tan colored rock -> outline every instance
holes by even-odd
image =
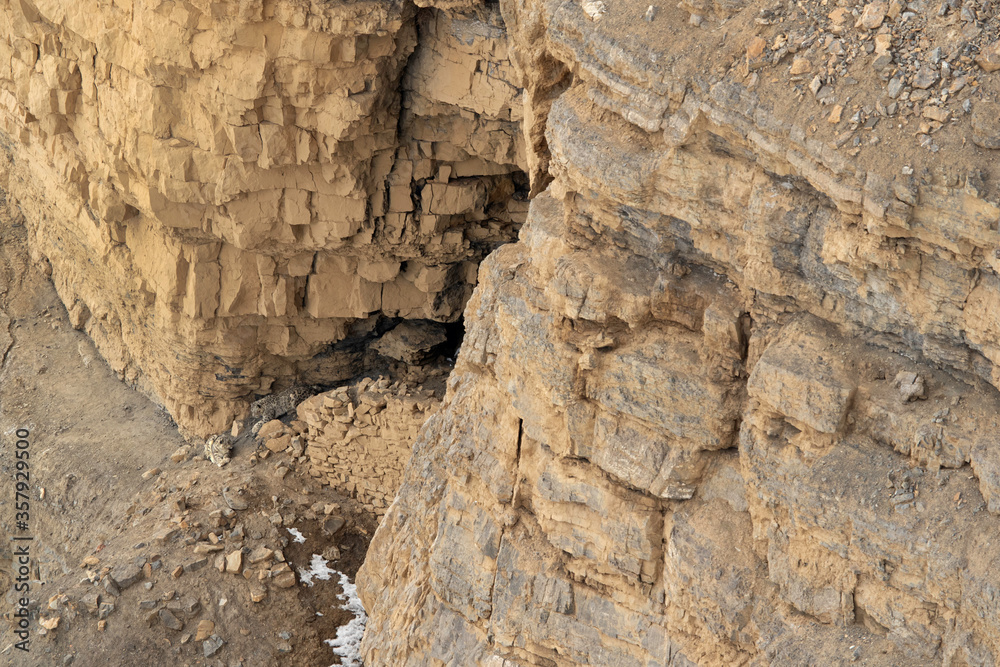
[[[260,429],[257,434],[258,439],[266,442],[272,438],[281,436],[285,428],[285,424],[281,420],[275,419],[264,424]]]
[[[990,73],[1000,70],[1000,42],[993,42],[983,46],[974,60],[985,72]]]
[[[305,424],[303,453],[309,458],[313,475],[327,479],[332,485],[350,491],[363,503],[368,503],[379,516],[384,514],[396,492],[419,429],[440,404],[440,399],[427,390],[390,387],[384,379],[363,378],[356,385],[342,387],[311,397],[298,406],[298,414]],[[391,331],[380,342],[379,353],[385,355],[410,355],[411,359],[423,358],[428,349],[443,342],[443,333],[433,328],[401,326],[405,330],[384,344]],[[325,514],[332,514],[340,508],[328,503],[323,509]]]
[[[884,0],[877,0],[879,1],[869,3],[865,5],[858,20],[858,26],[866,30],[873,30],[879,28],[885,18],[888,11],[888,2]]]
[[[296,578],[294,572],[285,572],[278,575],[273,578],[274,585],[283,589],[294,587],[296,583]]]
[[[479,283],[467,308],[466,333],[444,405],[422,429],[419,446],[358,576],[358,589],[370,618],[362,653],[375,664],[444,663],[468,655],[470,664],[791,664],[845,659],[882,665],[940,661],[945,640],[956,660],[978,665],[996,661],[989,584],[1000,547],[981,539],[999,506],[1000,465],[988,435],[995,430],[1000,354],[994,223],[1000,215],[986,176],[995,170],[981,148],[934,132],[935,154],[909,138],[894,143],[892,167],[882,146],[838,149],[816,106],[799,126],[800,92],[721,61],[718,76],[702,88],[706,56],[638,37],[639,26],[605,19],[595,28],[581,15],[532,1],[513,10],[509,28],[526,100],[525,122],[537,190],[518,243],[498,248],[479,268]],[[320,404],[310,418],[330,437],[309,439],[306,454],[325,475],[367,441],[360,409],[325,415]],[[921,122],[954,124],[960,137],[966,118],[938,85],[946,69],[922,56],[916,90],[938,110]],[[903,2],[869,6],[860,29],[903,32]],[[855,90],[882,95],[861,80],[853,90],[823,73],[836,104],[865,106]],[[974,96],[972,131],[988,144],[995,110]],[[788,15],[753,7],[756,24],[778,24],[767,37],[801,27]],[[843,6],[837,16],[845,44],[854,45],[851,10]],[[573,76],[569,88],[545,87],[539,74]],[[890,136],[885,119],[859,137]],[[652,82],[666,61],[676,83]],[[943,44],[929,31],[921,54]],[[696,12],[711,17],[717,3],[699,2]],[[975,509],[957,502],[977,494],[984,500]],[[948,609],[948,620],[924,613],[926,609]],[[907,73],[890,88],[902,94]]]
[[[765,62],[764,55],[767,45],[767,41],[759,36],[752,37],[747,45],[746,56],[747,67],[751,70],[757,69],[763,66]]]
[[[807,331],[816,325],[805,320],[802,325],[790,331],[779,343],[771,345],[758,361],[748,382],[748,392],[752,397],[764,402],[803,425],[807,425],[822,433],[836,433],[843,426],[855,391],[846,369],[835,361],[831,362],[823,357],[821,350],[828,345],[826,338]]]
[[[213,621],[206,619],[201,619],[198,624],[195,636],[195,641],[201,642],[210,637],[215,632],[215,624]]]
[[[190,454],[190,447],[186,445],[177,449],[171,456],[171,460],[175,463],[180,463],[186,460]]]
[[[942,123],[944,123],[948,121],[950,117],[950,113],[948,110],[932,106],[926,106],[922,111],[922,116],[927,119]]]
[[[881,33],[875,35],[874,39],[875,53],[878,54],[888,53],[892,45],[892,38],[891,33]]]
[[[991,439],[1000,407],[1000,290],[994,165],[983,150],[999,147],[996,106],[987,99],[990,82],[946,78],[948,70],[925,56],[949,30],[979,49],[978,66],[991,73],[997,50],[958,9],[903,20],[904,2],[868,3],[857,26],[874,34],[875,65],[890,67],[892,36],[922,28],[918,71],[893,73],[887,86],[894,100],[912,83],[924,131],[955,122],[925,149],[885,121],[857,132],[866,142],[840,149],[820,110],[794,86],[774,86],[767,68],[790,53],[826,103],[865,106],[883,94],[863,77],[851,90],[833,61],[807,69],[800,38],[814,28],[784,9],[722,0],[684,0],[694,24],[741,15],[741,33],[688,28],[659,40],[638,17],[644,7],[543,2],[463,4],[456,2],[293,5],[284,0],[267,5],[89,4],[78,11],[53,3],[0,4],[0,189],[28,230],[35,259],[48,266],[73,326],[88,332],[117,374],[159,397],[184,428],[201,436],[228,430],[258,396],[360,376],[372,354],[358,349],[394,318],[454,323],[464,311],[467,334],[444,401],[419,389],[370,380],[309,399],[296,407],[311,471],[384,517],[357,582],[370,618],[363,647],[366,664],[636,664],[994,664],[997,660],[995,513],[1000,512],[1000,457]],[[267,599],[263,581],[294,588],[296,575],[279,550],[272,569],[243,570],[254,603]],[[860,46],[846,5],[819,22],[851,49]],[[972,146],[955,143],[965,134],[962,95],[970,95]]]
[[[284,435],[284,436],[269,439],[265,444],[268,450],[275,453],[283,452],[288,449],[291,443],[291,435]]]
[[[250,584],[250,594],[252,602],[259,603],[266,599],[267,595],[267,589],[263,585],[257,584]]]
[[[236,550],[226,555],[225,564],[225,570],[229,573],[239,574],[242,568],[243,562],[243,555],[241,550]]]
[[[213,544],[209,542],[202,542],[195,545],[194,552],[196,554],[206,554],[224,550],[224,546],[220,544]]]
[[[426,362],[431,356],[434,349],[439,347],[448,340],[444,327],[435,323],[427,322],[403,322],[382,336],[373,346],[379,354],[411,364],[418,364]]]
[[[794,76],[800,75],[808,73],[812,70],[812,64],[807,58],[795,58],[790,68],[789,73]]]
[[[0,47],[0,131],[12,140],[0,169],[7,198],[22,202],[35,258],[45,257],[74,326],[88,332],[115,372],[158,397],[186,432],[202,437],[229,430],[254,396],[302,380],[321,382],[353,376],[362,370],[362,358],[352,351],[325,355],[332,342],[363,339],[379,316],[455,321],[473,287],[464,265],[478,263],[492,243],[512,240],[527,211],[523,201],[509,201],[525,162],[524,143],[516,129],[522,108],[497,10],[470,17],[434,12],[425,17],[419,43],[415,7],[326,8],[307,19],[228,6],[212,12],[141,3],[125,12],[101,2],[79,15],[54,6],[31,8],[29,20],[5,18]],[[446,280],[419,285],[399,267],[413,261],[445,269]],[[425,189],[418,211],[407,199]],[[425,186],[432,170],[448,177]],[[12,4],[2,16],[24,14]]]
[[[274,551],[265,547],[259,547],[250,552],[248,559],[249,563],[253,565],[266,561],[272,558]]]
[[[849,26],[849,22],[852,17],[850,11],[843,7],[839,7],[828,14],[828,17],[831,22],[831,32],[838,35],[843,33]]]

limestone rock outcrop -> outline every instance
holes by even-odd
[[[499,248],[481,266],[479,283],[466,311],[466,335],[443,407],[424,426],[400,492],[374,539],[358,587],[370,616],[363,650],[368,665],[994,665],[1000,657],[1000,616],[993,601],[1000,555],[996,429],[1000,404],[996,308],[1000,209],[989,152],[940,138],[940,151],[900,141],[890,163],[875,142],[825,140],[794,87],[759,89],[779,81],[780,45],[798,27],[755,5],[726,8],[730,19],[695,44],[684,8],[645,12],[647,3],[607,3],[602,14],[560,0],[526,0],[501,3],[525,95],[524,130],[534,197],[518,243]],[[722,53],[705,61],[715,38]],[[1000,82],[981,79],[992,95]]]
[[[476,264],[498,244],[512,240],[526,213],[525,152],[519,131],[520,90],[513,85],[504,27],[495,6],[441,14],[406,3],[196,3],[16,1],[0,3],[0,188],[22,211],[36,259],[46,262],[74,325],[87,331],[116,372],[158,397],[186,432],[202,436],[227,429],[254,397],[296,383],[335,384],[363,370],[359,348],[378,335],[384,318],[421,318],[447,322],[458,319],[476,281]]]
[[[87,330],[116,372],[159,397],[189,434],[219,433],[257,396],[297,383],[342,387],[382,357],[420,364],[402,332],[435,329],[415,323],[376,343],[402,319],[454,323],[464,314],[466,334],[442,404],[422,394],[380,421],[362,419],[391,399],[367,385],[312,398],[298,407],[315,473],[354,490],[384,517],[356,583],[369,615],[364,647],[366,665],[904,665],[987,666],[999,662],[1000,510],[1000,230],[997,104],[1000,88],[995,9],[984,3],[765,3],[538,0],[307,3],[0,0],[0,189],[29,229],[33,253],[48,266],[75,326]],[[411,450],[410,433],[431,412]]]

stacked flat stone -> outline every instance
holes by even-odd
[[[397,493],[403,471],[410,457],[412,444],[424,422],[439,406],[440,400],[433,391],[398,381],[390,383],[385,377],[374,381],[367,378],[352,386],[345,386],[314,396],[298,406],[298,418],[308,425],[306,453],[310,461],[310,473],[315,477],[324,478],[333,486],[346,491],[358,498],[368,510],[382,517]]]

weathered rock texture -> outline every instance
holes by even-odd
[[[310,462],[310,474],[356,497],[368,510],[381,518],[398,491],[403,471],[411,456],[412,445],[425,421],[440,405],[441,400],[434,390],[407,382],[367,378],[352,386],[345,386],[314,396],[300,404],[297,409],[298,418],[307,425],[305,452]]]
[[[1000,614],[995,599],[1000,577],[1000,451],[997,444],[1000,374],[997,202],[988,152],[956,143],[954,159],[900,142],[894,162],[869,145],[852,157],[820,137],[789,90],[762,97],[746,86],[782,74],[776,70],[750,76],[741,61],[748,40],[773,22],[758,6],[717,8],[736,17],[696,45],[686,11],[660,7],[651,25],[642,20],[647,3],[578,3],[559,0],[511,0],[501,5],[525,94],[524,130],[534,199],[518,243],[499,248],[481,265],[479,285],[466,311],[467,333],[443,408],[427,421],[398,496],[375,537],[358,585],[370,615],[364,647],[367,665],[994,665],[1000,657]],[[761,53],[781,29],[765,28]]]
[[[495,7],[443,14],[400,2],[134,2],[2,1],[0,14],[0,188],[22,208],[36,258],[46,261],[75,326],[86,329],[117,373],[157,395],[187,432],[203,435],[225,429],[254,396],[300,381],[316,385],[347,379],[361,369],[358,348],[385,316],[455,321],[467,301],[481,256],[513,236],[526,213],[523,142],[517,128],[520,89],[513,87],[503,24]]]
[[[17,203],[76,325],[87,330],[116,370],[160,396],[184,427],[199,434],[224,430],[252,396],[296,382],[333,384],[361,369],[364,350],[398,318],[455,321],[465,308],[467,333],[443,406],[426,423],[357,583],[370,616],[365,643],[367,665],[995,665],[1000,654],[1000,522],[1000,392],[1000,220],[993,149],[1000,144],[997,18],[988,4],[897,2],[819,10],[821,3],[688,2],[664,7],[628,0],[505,0],[501,3],[409,2],[130,3],[0,0],[0,185]],[[318,443],[332,427],[337,436],[314,453],[338,483],[365,477],[387,501],[396,477],[332,443],[355,414],[323,399],[312,414]]]

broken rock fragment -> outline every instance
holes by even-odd
[[[866,30],[872,30],[881,26],[888,10],[888,2],[880,1],[866,4],[858,21],[858,25]]]
[[[446,331],[443,325],[434,322],[424,321],[407,321],[398,325],[383,336],[373,347],[381,355],[411,364],[425,362],[439,346],[446,342],[447,338]]]
[[[158,616],[163,625],[168,628],[177,631],[183,630],[183,622],[179,619],[168,609],[159,609]]]
[[[926,391],[924,379],[913,372],[903,371],[898,373],[894,381],[894,385],[899,389],[900,397],[904,403],[920,399],[926,399]]]

